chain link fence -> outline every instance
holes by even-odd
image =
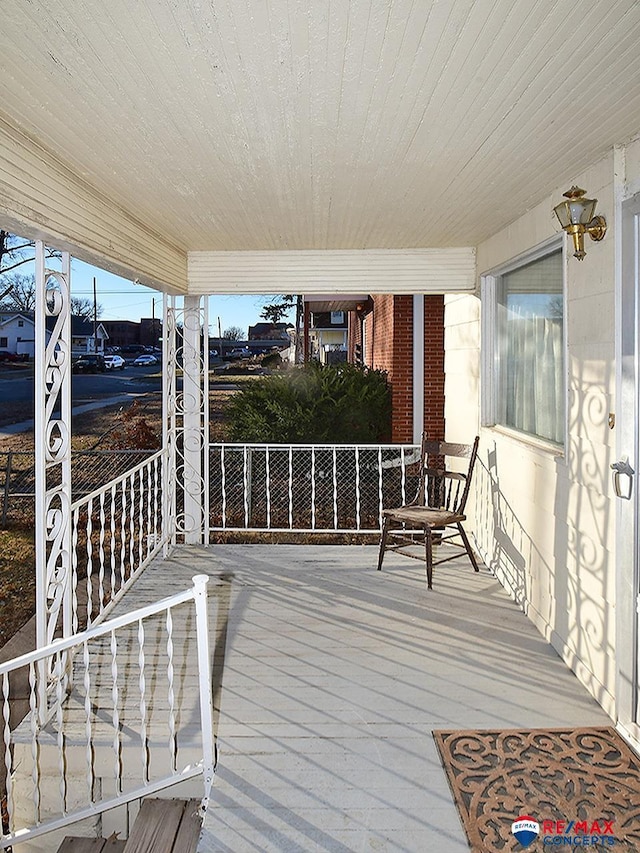
[[[382,509],[386,506],[400,505],[414,498],[418,483],[420,448],[412,445],[267,445],[211,444],[210,449],[210,515],[212,531],[262,531],[371,533],[380,531]]]
[[[33,452],[19,451],[0,452],[0,523],[3,528],[11,521],[24,520],[26,514],[33,516],[35,493],[35,456]],[[71,462],[73,499],[77,500],[100,488],[105,484],[122,475],[153,454],[156,450],[115,450],[113,451],[78,451],[73,453]]]

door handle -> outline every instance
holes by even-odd
[[[631,466],[627,456],[623,456],[620,460],[610,465],[613,472],[613,484],[615,493],[617,497],[626,500],[630,500],[632,494],[634,470]],[[627,488],[623,491],[621,484],[621,475],[627,476]]]

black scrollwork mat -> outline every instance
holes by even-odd
[[[434,731],[434,737],[473,853],[497,853],[501,851],[543,851],[557,848],[583,850],[586,843],[590,850],[640,851],[640,760],[612,727],[571,729],[484,731]]]

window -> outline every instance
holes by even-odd
[[[0,337],[0,348],[7,348],[8,346],[8,338],[6,337]]]
[[[344,323],[344,312],[340,311],[332,311],[331,314],[330,321],[332,325],[340,325]]]
[[[516,266],[502,270],[498,275],[488,276],[486,280],[489,321],[492,325],[486,338],[493,341],[492,353],[493,372],[488,383],[490,396],[488,420],[553,443],[564,444],[565,424],[565,377],[563,259],[562,250],[555,250]]]

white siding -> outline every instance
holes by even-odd
[[[48,152],[0,117],[0,220],[5,227],[22,236],[42,239],[59,249],[68,249],[76,257],[147,285],[178,293],[186,291],[186,255],[90,186],[59,162]]]
[[[557,230],[551,211],[569,185],[576,182],[599,200],[598,211],[606,215],[610,228],[603,243],[586,242],[587,257],[581,263],[568,254],[566,269],[567,290],[566,321],[568,344],[568,432],[565,452],[554,451],[499,428],[481,427],[481,452],[471,510],[474,520],[476,541],[485,560],[520,605],[608,712],[614,713],[616,682],[615,616],[615,500],[612,493],[609,466],[615,457],[615,434],[608,427],[608,413],[615,410],[615,224],[613,156],[609,155],[581,174],[569,176],[550,198],[478,247],[478,272],[488,272],[550,239]],[[448,439],[469,440],[479,409],[481,388],[479,299],[450,297],[446,309],[446,418]]]
[[[21,317],[14,317],[8,319],[0,325],[0,349],[21,355],[26,354],[33,359],[35,352],[35,328],[33,322]],[[2,345],[2,338],[8,339],[6,345]]]
[[[352,293],[364,290],[368,293],[425,293],[474,292],[476,271],[475,250],[471,248],[450,249],[276,251],[218,252],[190,252],[188,257],[189,277],[189,292],[194,294],[219,293],[286,293],[321,294]]]

